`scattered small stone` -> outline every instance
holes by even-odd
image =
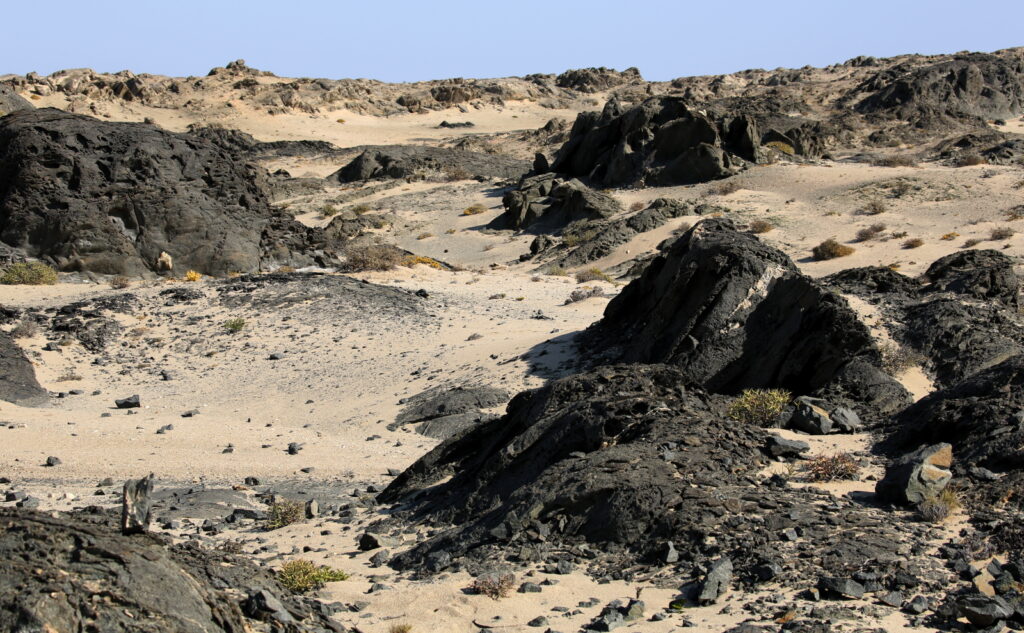
[[[119,409],[128,409],[141,407],[140,399],[139,395],[132,395],[127,398],[115,400],[115,406]]]
[[[62,464],[62,460],[55,456],[48,456],[45,462],[45,466],[49,467],[53,467]]]

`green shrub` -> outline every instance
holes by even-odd
[[[245,328],[246,323],[245,319],[239,317],[235,317],[227,320],[223,323],[224,328],[230,332],[235,333],[240,331]]]
[[[792,399],[792,395],[788,391],[779,389],[746,389],[731,404],[727,412],[728,417],[741,422],[763,426],[773,423]]]
[[[781,141],[769,141],[765,146],[792,157],[796,152],[792,145]]]
[[[296,501],[284,499],[271,503],[269,507],[265,526],[267,530],[275,530],[301,521],[305,515],[304,505]]]
[[[812,249],[812,255],[814,259],[819,261],[832,259],[849,255],[856,251],[854,248],[847,245],[841,244],[834,239],[830,238]]]
[[[323,587],[327,582],[343,581],[349,578],[348,574],[343,571],[335,569],[325,565],[318,566],[308,560],[298,559],[284,564],[278,573],[278,579],[282,586],[295,593],[302,593]]]
[[[56,271],[48,265],[38,262],[12,263],[0,276],[0,284],[11,285],[54,285],[58,279]]]

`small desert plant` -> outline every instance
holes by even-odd
[[[927,499],[920,503],[917,509],[922,520],[931,523],[941,523],[956,511],[962,507],[957,492],[948,486],[934,498]]]
[[[809,459],[805,467],[808,479],[817,482],[825,482],[837,480],[856,480],[861,469],[858,463],[849,453],[841,452],[830,456],[822,455]]]
[[[351,246],[346,251],[346,261],[343,268],[348,272],[382,271],[391,270],[401,262],[406,256],[404,252],[394,246],[379,244],[369,244],[360,246]]]
[[[502,574],[484,574],[474,579],[471,589],[474,593],[487,596],[495,600],[508,597],[512,593],[516,579],[514,574],[510,573]]]
[[[917,165],[917,161],[913,157],[905,155],[897,155],[893,156],[879,157],[872,160],[872,165],[884,167],[912,167]]]
[[[564,267],[560,266],[550,266],[545,272],[546,275],[553,276],[568,276],[568,271]]]
[[[119,275],[113,277],[109,282],[110,287],[114,289],[123,289],[128,288],[131,284],[130,279],[125,276]]]
[[[453,167],[447,169],[444,173],[445,179],[450,182],[473,179],[473,175],[468,171],[459,167]]]
[[[457,231],[458,230],[454,228],[450,228],[445,231],[445,234],[450,234],[448,235],[455,234]]]
[[[731,180],[726,180],[710,186],[707,193],[718,196],[726,196],[736,192],[741,188],[738,182]]]
[[[912,238],[907,240],[902,243],[902,248],[907,249],[914,249],[919,247],[924,244],[924,240],[920,238]]]
[[[570,248],[574,248],[583,243],[593,240],[597,235],[597,230],[591,229],[580,232],[563,234],[563,243]]]
[[[963,248],[969,248],[981,243],[981,239],[973,239],[973,238],[965,241],[963,245]]]
[[[82,376],[76,373],[72,367],[68,367],[54,380],[57,382],[69,382],[78,381],[82,380]]]
[[[1007,227],[1000,227],[991,230],[989,240],[996,241],[1007,240],[1015,235],[1015,231],[1011,228]]]
[[[269,507],[265,526],[267,530],[274,530],[299,522],[303,519],[305,512],[303,504],[292,500],[283,499],[272,502]]]
[[[320,207],[319,212],[322,217],[327,218],[336,215],[339,211],[338,207],[333,205],[327,204]]]
[[[1003,212],[1004,215],[1007,221],[1015,221],[1024,218],[1024,205],[1017,205]]]
[[[407,623],[398,623],[392,624],[389,628],[389,633],[411,633],[413,629],[412,625]]]
[[[574,289],[566,300],[565,305],[585,300],[592,297],[599,296],[603,294],[602,290],[597,287],[588,286],[578,289]]]
[[[418,264],[422,264],[437,269],[442,269],[443,267],[441,263],[436,260],[426,256],[418,255],[409,255],[402,260],[401,265],[407,267],[411,268]]]
[[[595,281],[603,281],[615,284],[614,280],[606,273],[598,268],[591,268],[583,271],[577,272],[575,276],[577,283],[585,283]]]
[[[323,587],[327,582],[342,581],[347,579],[349,575],[341,570],[337,570],[325,565],[318,566],[308,560],[298,559],[284,564],[278,573],[278,579],[282,586],[295,593],[302,593]]]
[[[26,319],[19,322],[10,332],[10,336],[13,338],[30,338],[35,336],[39,333],[39,328],[36,322],[31,320]]]
[[[940,237],[940,240],[945,241],[951,241],[955,239],[961,235],[956,232],[951,232],[945,234]]]
[[[429,232],[425,232],[418,234],[416,237],[417,240],[422,240],[430,238],[434,236],[433,233]]]
[[[770,221],[758,219],[759,220],[754,220],[749,223],[749,232],[756,234],[763,234],[772,231],[776,226]]]
[[[881,368],[887,373],[892,376],[897,376],[911,368],[919,365],[924,361],[924,357],[916,352],[890,342],[885,342],[878,345],[881,356]]]
[[[228,331],[232,333],[236,333],[240,331],[245,327],[246,323],[245,319],[239,317],[235,317],[227,320],[223,323],[223,327]]]
[[[339,119],[336,119],[336,122],[340,124],[344,124],[345,123],[345,119],[341,118],[337,118]]]
[[[48,265],[38,262],[12,263],[0,276],[0,284],[11,285],[54,285],[57,281],[57,272]]]
[[[787,155],[792,156],[796,153],[794,149],[790,144],[780,141],[771,141],[765,144],[765,145],[770,148]]]
[[[812,248],[812,255],[814,259],[819,261],[832,259],[850,255],[856,250],[848,245],[840,244],[835,239],[831,238]]]
[[[184,280],[188,282],[197,282],[201,280],[202,274],[194,270],[188,270],[184,276]]]
[[[881,200],[875,199],[867,202],[861,210],[861,213],[865,215],[877,215],[885,212],[888,208],[885,202]]]
[[[487,211],[487,207],[482,204],[478,203],[463,210],[461,214],[463,216],[471,216],[485,213]]]
[[[1020,180],[1013,185],[1011,186],[1015,189],[1024,189],[1024,180]]]
[[[961,167],[981,165],[989,163],[986,159],[979,154],[974,152],[970,152],[958,156],[953,162],[954,167]]]
[[[858,230],[855,236],[855,239],[860,242],[868,241],[877,237],[887,229],[886,225],[881,223],[877,223],[868,227]]]
[[[646,206],[645,202],[638,201],[630,204],[629,210],[633,212],[637,212],[643,210]]]
[[[763,426],[773,423],[790,401],[792,397],[788,391],[777,389],[746,389],[730,405],[727,412],[728,417],[741,422]]]
[[[362,203],[352,208],[353,213],[359,216],[364,215],[374,210],[369,204]]]

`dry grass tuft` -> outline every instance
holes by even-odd
[[[880,157],[874,159],[871,164],[875,166],[888,167],[915,167],[918,163],[913,157],[906,155],[896,155],[892,156]]]
[[[727,412],[729,418],[742,422],[762,426],[771,424],[791,401],[792,395],[787,391],[779,389],[746,389],[730,405]]]
[[[367,244],[359,246],[350,246],[346,251],[346,261],[342,268],[349,272],[380,271],[393,270],[407,256],[404,252],[394,246],[381,244]]]
[[[914,249],[919,247],[924,244],[924,240],[920,238],[912,238],[907,240],[902,243],[902,248],[907,249]]]
[[[603,281],[614,284],[616,283],[608,274],[598,268],[591,268],[584,271],[577,272],[575,276],[577,283],[584,283],[596,281]]]
[[[721,196],[726,196],[736,192],[741,188],[740,184],[733,180],[724,180],[709,187],[708,192],[710,195]]]
[[[979,154],[974,152],[970,152],[961,155],[954,159],[953,164],[956,167],[961,167],[974,166],[988,164],[987,160]]]
[[[809,480],[817,482],[827,482],[837,480],[856,480],[859,474],[860,466],[852,456],[844,452],[840,452],[830,456],[824,455],[809,459],[804,468]]]
[[[754,220],[749,223],[749,232],[756,234],[763,234],[771,231],[776,228],[772,222],[765,220],[757,219],[759,220]]]
[[[887,228],[885,224],[877,223],[868,227],[858,230],[855,235],[855,239],[860,242],[868,241],[879,237]]]
[[[629,210],[633,212],[637,212],[643,210],[646,206],[645,202],[638,201],[630,204]]]
[[[476,215],[484,213],[488,210],[483,204],[477,203],[463,210],[461,213],[462,216],[469,216]]]
[[[877,215],[883,213],[888,210],[888,205],[882,200],[875,199],[869,201],[861,208],[860,213],[864,215]]]
[[[854,248],[847,245],[841,244],[834,239],[830,238],[812,249],[812,255],[814,259],[820,261],[834,259],[840,257],[847,256],[855,252]]]
[[[948,486],[934,498],[923,501],[917,508],[920,518],[924,521],[931,523],[941,523],[962,507],[958,494],[955,490]]]
[[[961,235],[956,232],[950,232],[940,237],[940,240],[945,241],[951,241],[955,239]]]
[[[989,239],[993,241],[1000,241],[1009,239],[1015,235],[1015,230],[1009,227],[1000,227],[991,230]]]
[[[510,573],[502,574],[485,574],[475,578],[473,583],[470,589],[477,594],[487,596],[495,600],[508,597],[513,591],[516,579],[514,574]]]

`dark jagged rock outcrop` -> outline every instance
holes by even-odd
[[[880,356],[868,330],[844,300],[802,274],[785,254],[748,234],[737,231],[730,220],[712,219],[700,222],[678,239],[666,254],[655,258],[641,277],[630,283],[609,305],[592,333],[609,358],[624,362],[669,363],[680,367],[687,382],[720,393],[736,393],[746,388],[783,388],[801,396],[831,389],[841,380],[845,393],[863,395],[862,405],[883,407],[883,412],[908,403],[906,392],[894,402],[891,395],[902,390],[877,368]]]
[[[544,265],[572,268],[584,265],[611,254],[619,246],[626,243],[637,234],[653,230],[663,225],[671,219],[692,214],[701,215],[710,205],[696,205],[678,200],[661,198],[655,200],[646,208],[630,216],[603,221],[584,222],[573,226],[572,232],[563,232],[563,243],[557,247],[552,239],[548,247],[569,250]],[[574,247],[570,247],[565,238],[574,235],[580,243]],[[540,251],[543,244],[538,243],[537,251],[534,255],[548,255]]]
[[[934,117],[978,117],[988,119],[1018,117],[1024,108],[1024,61],[992,54],[968,53],[945,59],[936,63],[923,65],[906,63],[882,71],[862,83],[854,92],[861,93],[868,91],[873,93],[855,105],[860,113],[876,113],[893,115],[901,119],[922,122]]]
[[[554,231],[576,221],[601,219],[608,218],[624,210],[614,198],[593,190],[576,179],[563,179],[554,174],[543,174],[522,179],[518,188],[508,191],[503,198],[504,212],[491,223],[491,228],[530,229],[534,231]]]
[[[713,120],[678,97],[656,97],[627,110],[616,100],[609,101],[602,112],[589,112],[578,115],[569,139],[559,151],[551,168],[554,172],[584,179],[593,184],[608,187],[634,185],[658,186],[696,183],[731,176],[744,161],[757,161],[760,136],[752,119],[744,116]]]
[[[624,579],[653,568],[694,581],[705,578],[714,561],[726,556],[735,567],[734,584],[747,585],[757,582],[757,569],[769,564],[777,580],[805,585],[822,572],[843,577],[860,570],[880,572],[908,563],[897,552],[915,538],[912,527],[879,520],[883,512],[809,489],[795,489],[780,480],[759,481],[758,472],[767,463],[768,435],[765,429],[735,423],[724,414],[727,398],[680,386],[685,376],[678,368],[663,365],[604,366],[515,396],[505,416],[440,444],[403,473],[378,497],[381,502],[400,502],[374,531],[405,530],[411,521],[436,528],[434,536],[392,559],[391,566],[427,573],[463,568],[474,574],[497,565],[542,563],[554,568],[585,564],[590,574]]]
[[[953,472],[959,477],[974,478],[979,467],[1003,476],[990,482],[988,477],[979,478],[989,502],[996,501],[1005,492],[1024,483],[1024,355],[1016,355],[996,365],[973,374],[955,385],[932,393],[908,408],[887,425],[888,437],[881,445],[883,452],[897,454],[925,445],[943,442],[953,445]]]
[[[556,86],[573,90],[584,93],[595,93],[611,89],[625,84],[644,81],[639,71],[635,66],[622,71],[602,67],[598,68],[571,69],[557,76],[555,80]]]
[[[346,183],[381,178],[401,178],[412,177],[424,172],[438,172],[451,178],[518,178],[530,170],[530,162],[505,156],[479,153],[459,149],[406,145],[368,147],[358,156],[339,170],[327,177],[329,181]]]
[[[150,535],[123,536],[118,532],[116,518],[101,511],[54,516],[21,510],[1,509],[0,514],[0,629],[7,631],[101,631],[113,633],[245,633],[251,631],[289,630],[314,633],[337,629],[302,599],[292,597],[266,570],[230,554],[207,551],[193,545],[171,546],[161,538]],[[251,607],[255,596],[256,602],[273,603],[278,609],[262,611]]]
[[[893,324],[890,331],[896,339],[924,357],[926,366],[939,387],[951,387],[974,373],[997,364],[1024,351],[1024,325],[1017,310],[1020,279],[1014,271],[1014,261],[995,249],[952,253],[934,262],[918,281],[883,268],[865,268],[843,271],[824,279],[825,283],[844,292],[856,295],[878,305]]]
[[[0,400],[24,406],[41,406],[48,402],[48,394],[37,381],[32,363],[26,357],[21,349],[7,332],[0,331]]]
[[[424,435],[441,439],[446,439],[484,421],[488,421],[494,417],[482,413],[482,409],[500,406],[508,402],[509,398],[508,392],[502,389],[488,386],[462,386],[453,388],[435,388],[422,392],[403,401],[404,407],[396,417],[395,421],[387,427],[392,430],[411,424],[419,424],[417,431]]]
[[[23,98],[8,86],[0,84],[0,117],[21,110],[30,110],[35,107],[28,101]]]
[[[307,265],[325,259],[320,255],[290,249],[299,246],[309,248],[304,237],[295,242],[280,239],[281,232],[307,233],[300,225],[270,209],[259,172],[219,146],[198,137],[167,132],[146,124],[112,123],[50,109],[17,112],[0,121],[0,241],[24,249],[32,256],[50,259],[62,269],[117,274],[138,274],[157,269],[157,260],[164,251],[171,256],[175,271],[193,269],[209,275],[251,271],[281,265]]]
[[[241,156],[251,157],[272,155],[281,156],[315,156],[336,154],[344,150],[329,142],[312,140],[260,142],[251,135],[236,129],[211,126],[189,126],[189,133],[194,136],[206,139],[221,147]]]
[[[1018,306],[1018,297],[1021,286],[1021,281],[1014,271],[1014,262],[1000,251],[988,249],[959,251],[941,258],[930,265],[923,277],[930,282],[928,290],[941,292],[946,291],[982,300],[993,300],[1012,307]]]

